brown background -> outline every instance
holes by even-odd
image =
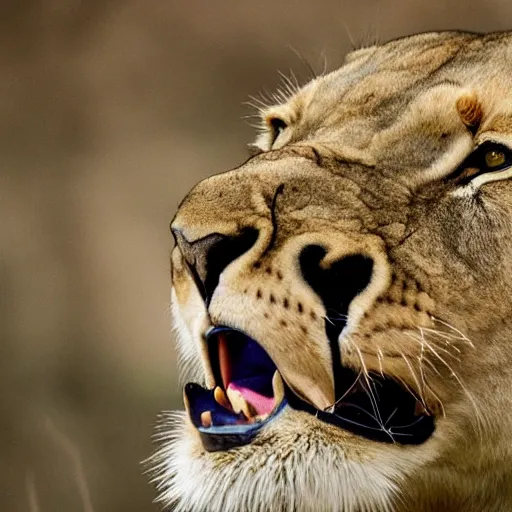
[[[279,82],[278,70],[307,79],[307,67],[295,53],[300,53],[318,71],[335,68],[352,45],[433,29],[461,28],[482,31],[507,29],[512,18],[511,0],[355,0],[351,1],[147,0],[3,0],[0,6],[0,512],[152,511],[154,494],[139,464],[153,450],[150,439],[157,412],[181,405],[168,314],[170,237],[167,226],[181,198],[198,179],[231,168],[246,158],[245,146],[254,133],[242,116],[252,113],[243,102],[265,89],[272,90]]]

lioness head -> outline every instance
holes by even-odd
[[[240,167],[200,182],[183,201],[171,226],[177,243],[172,253],[172,303],[185,382],[185,412],[163,417],[162,447],[154,458],[161,501],[174,510],[185,512],[258,511],[503,511],[512,509],[512,34],[478,35],[452,32],[417,35],[351,53],[342,68],[315,79],[280,104],[261,109],[263,131],[254,143],[260,152]]]

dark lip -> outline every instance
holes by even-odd
[[[341,409],[343,416],[337,413],[338,407],[332,412],[328,412],[317,409],[297,396],[285,382],[285,397],[276,409],[263,421],[254,424],[213,426],[206,428],[201,425],[199,416],[191,414],[192,422],[199,432],[203,445],[207,451],[220,451],[251,443],[262,428],[277,418],[288,405],[292,409],[305,412],[314,416],[325,423],[333,425],[358,436],[377,442],[386,443],[395,443],[405,445],[420,445],[430,438],[435,429],[435,417],[429,413],[420,415],[414,421],[407,421],[407,415],[404,416],[405,423],[401,425],[393,425],[388,428],[382,428],[382,424],[375,419],[371,420],[369,413],[348,399],[344,400]],[[415,406],[417,398],[393,380],[376,374],[371,378],[393,395],[400,393],[404,402],[399,404],[401,408],[410,408]],[[213,389],[209,390],[197,384],[190,383],[185,386],[185,393],[190,401],[199,399],[206,403],[211,404],[213,400]],[[208,330],[205,336],[208,345],[220,332],[235,332],[256,342],[244,332],[227,326],[215,326]],[[345,382],[350,380],[349,372],[353,373],[351,383],[355,382],[357,375],[352,369],[341,366]],[[217,382],[219,382],[214,366],[213,371]],[[366,392],[368,400],[371,400]],[[359,398],[365,400],[365,396]]]
[[[304,402],[290,391],[291,394],[288,400],[290,407],[297,410],[302,410],[311,414],[323,422],[339,427],[356,435],[376,442],[407,445],[417,445],[422,444],[431,437],[435,429],[435,422],[433,415],[421,415],[414,421],[408,424],[388,428],[384,429],[375,422],[375,426],[365,425],[354,419],[340,416],[335,413],[331,413],[319,410]]]

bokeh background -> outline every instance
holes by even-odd
[[[150,437],[159,411],[181,406],[168,308],[170,235],[167,227],[182,196],[201,178],[233,167],[246,158],[246,146],[254,132],[244,117],[252,112],[245,103],[251,95],[273,90],[280,82],[279,70],[287,75],[291,68],[302,81],[309,77],[307,61],[317,73],[337,67],[351,47],[430,29],[504,30],[512,26],[511,0],[284,0],[2,0],[0,7],[0,512],[110,512],[155,511],[159,509],[140,464],[153,450]]]

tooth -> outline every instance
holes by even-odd
[[[257,415],[252,417],[248,419],[248,423],[251,424],[259,423],[265,421],[269,416],[269,414],[264,414],[260,415]]]
[[[417,401],[416,400],[414,415],[417,416],[428,414],[428,412],[425,407],[421,402]]]
[[[185,409],[190,415],[190,403],[187,395],[185,391],[183,394],[183,400]]]
[[[231,380],[231,368],[229,352],[228,347],[228,342],[225,334],[219,334],[218,354],[219,360],[220,370],[222,381],[225,389]]]
[[[228,387],[227,391],[227,396],[230,402],[234,412],[238,414],[241,412],[248,418],[254,417],[256,413],[251,405],[245,399],[239,391],[233,389]]]
[[[273,376],[272,380],[272,384],[274,399],[275,406],[281,403],[284,398],[285,391],[284,387],[284,383],[280,374],[277,370]]]
[[[231,409],[231,406],[223,390],[218,385],[214,390],[214,398],[218,404],[219,403],[222,406],[227,409]]]
[[[208,410],[201,413],[201,422],[203,427],[208,428],[212,426],[212,415],[211,411]]]

